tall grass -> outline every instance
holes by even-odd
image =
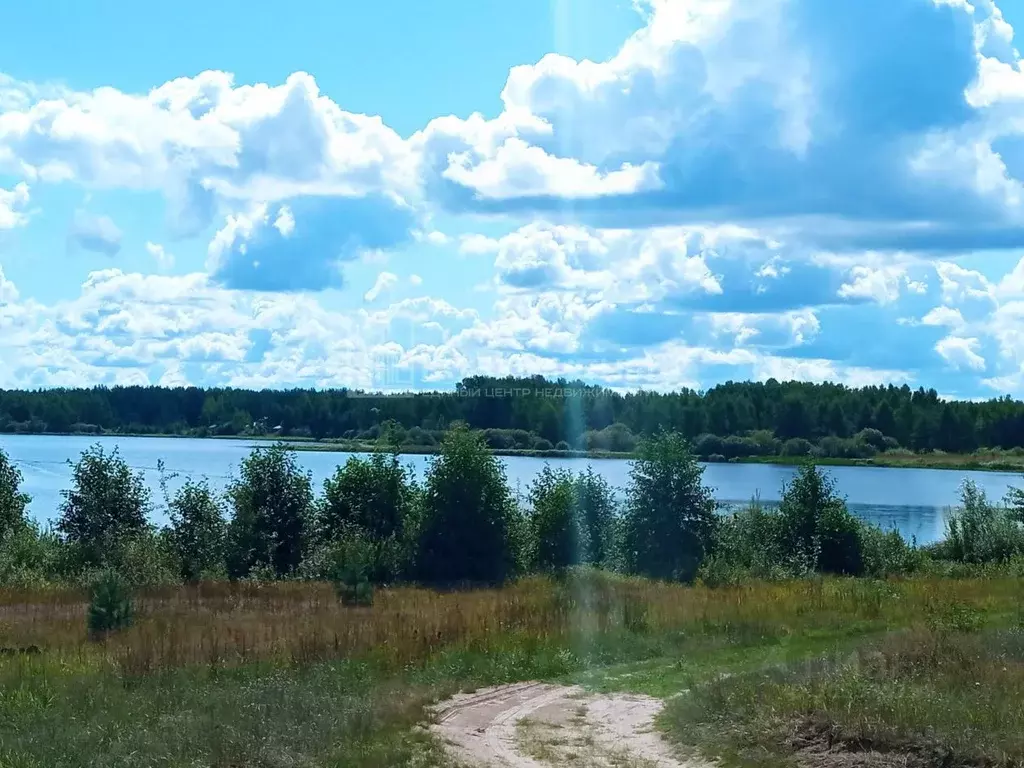
[[[132,673],[192,665],[227,667],[258,661],[306,663],[375,654],[399,664],[424,658],[455,644],[485,649],[496,639],[513,634],[548,641],[561,641],[585,631],[602,635],[636,627],[639,618],[648,632],[719,632],[725,627],[763,628],[775,632],[804,631],[866,620],[893,627],[927,614],[935,602],[954,600],[1010,608],[1020,584],[1013,579],[963,580],[918,579],[893,582],[841,579],[748,584],[716,589],[651,582],[580,569],[561,581],[536,576],[503,588],[451,593],[409,588],[379,590],[371,607],[345,607],[339,601],[332,585],[304,582],[245,583],[219,582],[141,590],[135,599],[136,624],[99,644],[90,643],[86,627],[87,594],[77,590],[0,590],[0,644],[10,647],[36,646],[58,654],[98,654]]]

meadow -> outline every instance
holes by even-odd
[[[716,588],[658,583],[581,569],[558,578],[532,577],[502,588],[448,593],[417,589],[381,590],[370,608],[341,606],[328,584],[208,584],[140,592],[135,625],[97,644],[85,632],[86,595],[74,590],[2,592],[0,642],[11,649],[37,645],[41,652],[0,658],[0,766],[344,766],[449,765],[441,746],[415,726],[427,720],[426,705],[459,689],[527,679],[567,680],[604,690],[629,689],[665,696],[685,689],[712,690],[721,672],[739,673],[736,680],[814,658],[830,658],[901,631],[927,633],[943,627],[963,642],[988,631],[1018,632],[1023,609],[1019,579],[1008,577],[957,579],[923,577],[885,582],[828,578]],[[1019,675],[1000,687],[971,690],[972,701],[1021,692]],[[744,715],[751,707],[717,710],[703,698],[687,699],[702,717]],[[871,673],[899,682],[900,668],[882,666]],[[692,745],[728,754],[727,746],[715,740]],[[665,718],[670,727],[684,716],[673,706]],[[786,700],[799,711],[802,699],[791,691]],[[680,736],[691,737],[697,731],[680,727]],[[751,692],[744,687],[732,695],[742,698]]]

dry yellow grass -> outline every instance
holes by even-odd
[[[680,630],[695,634],[770,637],[871,622],[882,628],[904,626],[956,604],[970,605],[988,614],[1020,611],[1020,586],[1016,579],[957,580],[919,579],[885,583],[850,580],[828,580],[749,585],[720,589],[661,584],[585,572],[560,583],[534,577],[502,589],[446,593],[410,588],[378,591],[372,608],[351,608],[340,605],[330,585],[296,582],[267,584],[223,583],[145,590],[136,597],[137,623],[98,647],[89,644],[85,627],[86,595],[74,590],[0,592],[0,646],[36,646],[61,654],[99,654],[132,673],[190,665],[230,666],[255,661],[309,662],[373,654],[398,664],[427,657],[443,648],[459,645],[483,649],[513,634],[543,641],[607,633],[620,628],[657,633]]]

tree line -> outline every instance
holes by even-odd
[[[1010,449],[1024,446],[1024,403],[1006,397],[985,402],[943,401],[935,391],[897,386],[853,388],[831,383],[727,382],[700,393],[686,389],[668,393],[642,391],[622,393],[580,382],[540,377],[496,378],[478,376],[462,380],[454,391],[384,394],[348,390],[264,390],[139,387],[58,388],[34,391],[0,391],[0,431],[212,435],[278,435],[284,437],[366,441],[377,440],[387,431],[402,445],[435,448],[451,423],[462,422],[483,431],[490,447],[510,449],[633,451],[638,437],[652,435],[664,427],[691,440],[700,456],[733,456],[805,452],[809,446],[819,446],[821,456],[856,456],[897,447],[918,451],[970,452],[982,448]]]
[[[393,451],[350,457],[319,490],[283,443],[253,450],[222,495],[201,479],[187,478],[173,494],[161,483],[169,524],[159,529],[150,522],[155,501],[141,474],[133,471],[118,454],[93,445],[76,462],[53,529],[42,530],[28,519],[19,470],[0,451],[0,582],[8,584],[91,583],[99,574],[112,573],[133,585],[224,579],[304,579],[333,581],[348,602],[366,602],[375,584],[416,583],[439,587],[499,584],[530,572],[558,573],[579,565],[659,579],[720,584],[751,578],[789,578],[814,573],[884,576],[916,570],[929,558],[966,563],[1005,562],[1024,556],[1024,496],[1018,491],[1006,506],[991,505],[974,486],[965,486],[963,510],[951,520],[949,539],[927,552],[850,514],[827,474],[807,462],[784,490],[777,509],[756,505],[722,517],[689,443],[680,433],[662,431],[640,441],[622,501],[599,474],[544,468],[521,498],[508,484],[501,462],[488,449],[481,434],[460,423],[449,429],[423,480],[418,482]]]

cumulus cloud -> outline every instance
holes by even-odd
[[[387,293],[398,281],[397,275],[389,272],[381,272],[376,279],[374,284],[364,296],[364,301],[369,302],[373,302],[383,294]]]
[[[28,215],[24,210],[30,199],[28,186],[23,182],[16,185],[10,190],[0,187],[0,230],[11,229],[25,224],[28,220]]]
[[[12,83],[0,115],[0,170],[45,182],[75,181],[90,187],[158,190],[166,193],[182,233],[195,231],[212,221],[217,201],[272,202],[302,195],[338,195],[344,197],[393,195],[404,198],[415,189],[413,160],[406,142],[378,118],[347,112],[321,93],[312,75],[296,72],[281,85],[238,85],[229,73],[210,71],[170,81],[144,94],[129,94],[107,87],[88,92],[54,89],[44,92],[29,84]]]
[[[607,62],[577,61],[557,54],[512,69],[502,92],[504,111],[494,120],[438,118],[413,138],[429,189],[453,209],[557,212],[561,200],[575,199],[574,213],[627,226],[683,218],[695,221],[783,220],[829,246],[858,240],[878,246],[972,244],[979,247],[1021,239],[1023,210],[1019,177],[1006,159],[1008,143],[1019,142],[1019,121],[996,120],[1024,90],[1012,32],[993,3],[868,0],[823,12],[817,0],[778,2],[643,0],[647,23]],[[612,184],[608,179],[628,168],[630,183]],[[586,174],[590,202],[576,189]],[[564,172],[547,174],[542,169],[563,163]]]
[[[110,257],[116,256],[120,252],[123,233],[108,216],[90,214],[84,211],[77,211],[70,225],[68,233],[69,242],[83,249],[104,254]]]
[[[945,361],[955,368],[968,368],[974,370],[981,371],[985,369],[985,360],[977,351],[979,344],[978,340],[974,338],[964,338],[953,336],[948,336],[940,341],[936,346],[936,351]]]
[[[1,267],[0,267],[0,306],[12,304],[18,300],[19,294],[15,284],[6,278]]]
[[[255,204],[248,211],[228,216],[223,227],[216,234],[208,247],[208,265],[214,278],[230,288],[269,291],[314,291],[343,285],[342,264],[360,257],[364,252],[392,247],[407,241],[413,214],[394,199],[363,197],[306,197],[293,200],[286,204]],[[398,219],[404,220],[404,226],[394,227]]]
[[[145,245],[146,250],[156,263],[157,267],[162,271],[170,270],[174,264],[174,256],[166,251],[163,245],[153,243],[147,241]]]

